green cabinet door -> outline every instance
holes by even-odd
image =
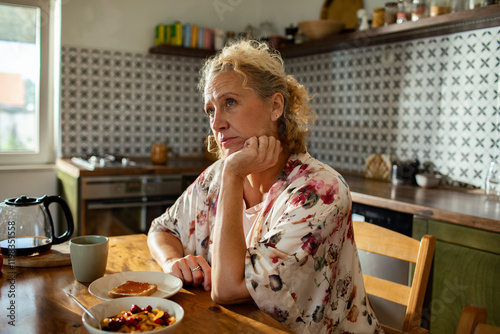
[[[431,292],[430,309],[423,309],[423,318],[430,323],[430,334],[446,334],[455,332],[462,311],[465,305],[473,303],[485,306],[488,311],[488,323],[493,325],[500,326],[500,234],[433,220],[415,218],[413,226],[413,236],[419,240],[425,233],[433,235],[437,238],[432,274],[430,283]]]

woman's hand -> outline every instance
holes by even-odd
[[[262,136],[258,137],[252,137],[246,140],[244,147],[239,151],[232,154],[226,158],[225,165],[226,171],[230,171],[235,174],[243,178],[252,173],[256,173],[261,172],[275,166],[278,162],[279,155],[282,149],[280,141],[274,137],[270,136]]]
[[[205,291],[211,291],[211,267],[202,256],[187,255],[187,256],[181,258],[168,260],[162,266],[163,271],[173,275],[181,279],[185,285],[191,285],[195,287],[202,285]]]

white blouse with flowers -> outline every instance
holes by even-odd
[[[248,290],[258,307],[298,333],[382,333],[380,326],[367,300],[357,251],[354,240],[351,218],[351,199],[348,186],[337,171],[313,158],[307,153],[291,155],[281,175],[258,206],[260,210],[250,218],[255,220],[246,235],[247,247],[245,274]],[[182,243],[185,254],[201,255],[211,262],[212,242],[211,236],[216,214],[223,162],[221,159],[205,170],[174,204],[164,214],[153,221],[150,231],[167,231],[178,237]]]

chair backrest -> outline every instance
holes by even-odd
[[[436,240],[434,236],[428,235],[424,235],[421,241],[412,238],[397,232],[366,222],[353,221],[354,234],[356,245],[358,249],[409,262],[414,263],[415,267],[411,286],[404,285],[376,277],[364,274],[364,283],[367,294],[397,303],[406,307],[405,317],[402,329],[395,329],[381,324],[386,333],[394,333],[409,332],[420,327],[421,316],[424,298],[432,263]]]
[[[487,311],[485,307],[478,305],[473,304],[469,304],[464,307],[461,315],[456,332],[456,334],[500,334],[500,327],[498,327],[486,324],[487,318]]]

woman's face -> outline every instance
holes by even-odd
[[[205,111],[210,119],[210,126],[223,157],[227,156],[242,149],[246,140],[251,137],[257,136],[273,136],[277,138],[277,120],[283,111],[283,99],[280,93],[275,94],[267,101],[263,101],[253,90],[248,87],[242,87],[243,79],[241,75],[235,72],[229,72],[218,75],[206,84],[204,93],[205,103]]]

